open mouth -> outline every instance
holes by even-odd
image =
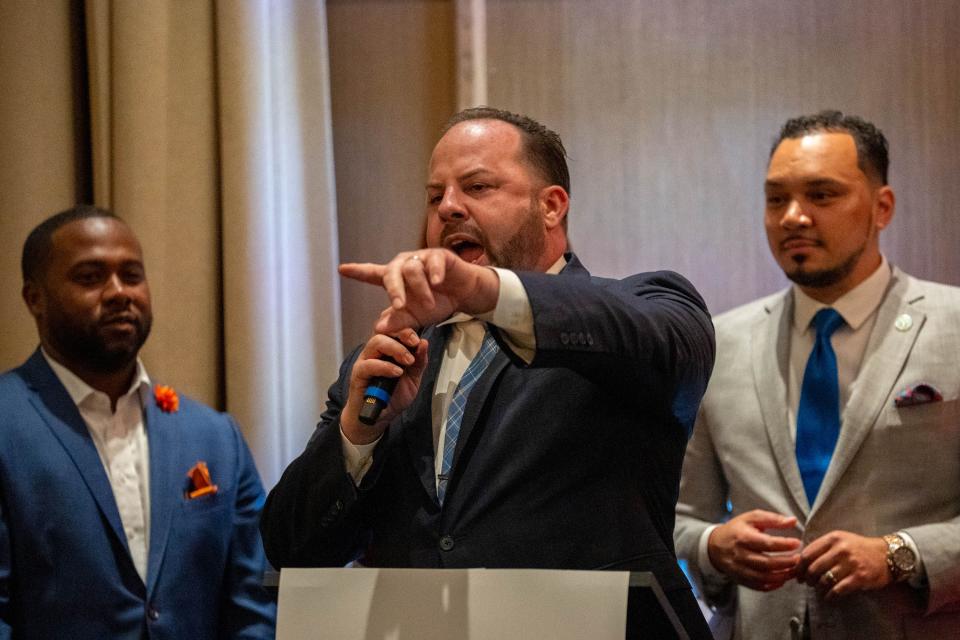
[[[452,251],[459,257],[465,261],[476,264],[484,257],[484,246],[472,239],[462,237],[458,238],[449,239],[444,243],[447,248]]]

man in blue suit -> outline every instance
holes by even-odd
[[[21,366],[0,377],[0,638],[140,639],[273,638],[275,607],[261,583],[265,561],[256,526],[265,495],[250,454],[233,420],[151,381],[137,355],[149,332],[152,320],[150,297],[140,245],[128,226],[108,211],[82,205],[49,218],[30,233],[23,250],[23,296],[39,330],[40,348]]]
[[[672,541],[673,515],[684,448],[713,360],[713,330],[702,299],[686,279],[669,272],[639,274],[621,280],[593,277],[569,250],[566,232],[570,180],[560,137],[527,117],[482,107],[456,115],[433,150],[426,193],[426,248],[401,253],[387,265],[342,265],[342,274],[384,288],[392,301],[375,327],[375,335],[343,364],[340,379],[331,387],[326,412],[305,452],[290,465],[268,499],[261,526],[268,555],[276,566],[337,566],[359,556],[363,564],[384,567],[461,567],[652,570],[691,637],[710,635],[675,558]],[[372,425],[358,421],[367,385],[374,376],[400,378],[389,405]],[[644,611],[648,616],[630,637],[670,637],[650,630],[656,612]],[[388,355],[405,368],[381,359]]]

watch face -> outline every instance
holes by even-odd
[[[908,547],[900,547],[893,552],[893,562],[900,572],[907,572],[912,571],[915,565],[915,557],[913,551]]]

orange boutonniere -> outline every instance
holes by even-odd
[[[165,413],[174,413],[178,411],[179,407],[179,399],[175,390],[171,387],[157,384],[154,389],[155,400],[158,407]]]
[[[191,481],[190,487],[187,492],[187,498],[194,499],[209,494],[215,494],[218,490],[218,486],[212,483],[210,473],[206,464],[204,461],[198,461],[190,470],[187,474]]]

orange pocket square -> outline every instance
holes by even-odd
[[[212,483],[209,469],[204,461],[198,461],[190,470],[187,474],[191,481],[191,487],[187,492],[187,498],[194,499],[209,494],[215,494],[218,490],[218,486]]]

